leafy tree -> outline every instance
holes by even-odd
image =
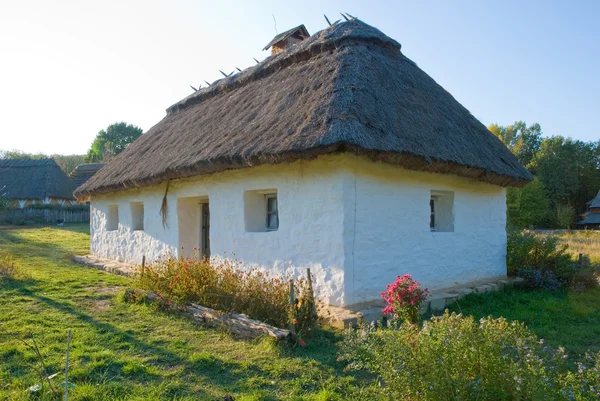
[[[29,159],[33,160],[40,159],[52,158],[64,172],[68,175],[80,164],[84,163],[84,155],[59,155],[61,154],[48,155],[41,153],[28,153],[17,150],[8,151],[0,150],[0,159]]]
[[[106,162],[126,149],[128,145],[140,137],[143,132],[141,128],[122,122],[109,125],[106,129],[99,132],[93,142],[85,158],[85,162]]]
[[[507,191],[507,218],[509,226],[524,228],[528,228],[546,226],[550,215],[550,203],[547,195],[539,178],[535,177],[531,183],[522,188],[509,188]]]
[[[556,208],[556,222],[559,228],[569,229],[574,222],[575,218],[575,209],[571,205],[565,204],[559,204]]]
[[[555,137],[545,138],[542,142],[540,150],[535,156],[532,165],[534,172],[540,179],[544,187],[548,194],[553,205],[564,204],[568,204],[570,200],[574,198],[580,187],[578,172],[578,144],[570,138],[565,138],[561,136],[553,136]]]
[[[513,153],[524,166],[528,167],[534,157],[540,149],[542,138],[542,130],[540,125],[536,123],[528,127],[524,121],[518,121],[512,125],[505,127],[500,126],[496,124],[491,124],[488,129],[497,136]]]
[[[41,153],[34,154],[30,153],[23,152],[19,150],[0,150],[0,159],[42,159],[49,158],[49,156],[45,154]]]
[[[84,159],[85,155],[63,155],[55,154],[51,156],[63,171],[68,175],[79,165],[85,163]]]

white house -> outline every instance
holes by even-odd
[[[456,100],[400,51],[400,44],[363,22],[355,20],[336,24],[307,38],[301,26],[280,35],[269,44],[277,49],[272,56],[257,65],[200,90],[170,107],[165,118],[143,135],[76,191],[77,198],[91,201],[91,252],[96,255],[139,264],[142,258],[159,259],[166,255],[192,257],[196,254],[214,257],[234,257],[245,264],[284,274],[302,274],[310,266],[319,296],[327,303],[344,306],[372,300],[397,276],[407,273],[433,289],[506,274],[506,186],[524,186],[532,177],[508,149]]]

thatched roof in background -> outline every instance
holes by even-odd
[[[21,159],[13,159],[11,160],[0,160],[0,195],[4,195],[4,199],[43,199],[46,197],[64,199],[74,199],[73,192],[76,188],[75,184],[71,181],[53,159],[41,159],[37,160]]]
[[[459,175],[504,186],[522,186],[533,178],[505,146],[445,90],[400,51],[400,44],[369,25],[357,20],[334,25],[240,73],[224,79],[191,95],[170,107],[165,118],[143,135],[75,192],[78,197],[156,184],[167,180],[259,165],[287,162],[338,152],[350,152],[410,169]]]
[[[100,170],[105,164],[99,163],[87,163],[85,164],[79,164],[69,175],[69,177],[75,184],[77,188],[88,180]]]

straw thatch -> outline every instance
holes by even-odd
[[[105,164],[99,163],[85,163],[78,165],[69,175],[69,177],[75,184],[77,188],[88,180],[100,170]]]
[[[73,192],[77,186],[70,180],[53,159],[41,159],[37,160],[21,159],[10,159],[8,160],[0,160],[0,194],[5,199],[14,199],[18,200],[51,198],[71,200],[74,199]]]
[[[75,192],[78,197],[155,184],[167,180],[259,165],[314,158],[327,153],[352,152],[379,161],[417,170],[454,174],[504,186],[522,186],[533,178],[505,146],[447,92],[402,53],[399,44],[376,29],[360,21],[351,21],[334,25],[240,73],[222,80],[185,98],[168,109],[166,117],[142,136]]]

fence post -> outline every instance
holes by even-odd
[[[581,253],[579,253],[578,260],[579,268],[581,269],[583,266],[583,254]]]
[[[289,280],[290,302],[290,309],[291,313],[289,329],[293,336],[295,333],[295,325],[294,321],[295,315],[294,311],[295,301],[294,288],[294,284],[293,279]]]
[[[142,257],[141,271],[141,275],[143,278],[145,271],[145,263],[146,259],[144,254]]]
[[[309,287],[311,306],[311,313],[315,318],[317,315],[316,304],[316,300],[314,295],[314,291],[313,289],[311,273],[310,268],[307,268],[308,287]]]

